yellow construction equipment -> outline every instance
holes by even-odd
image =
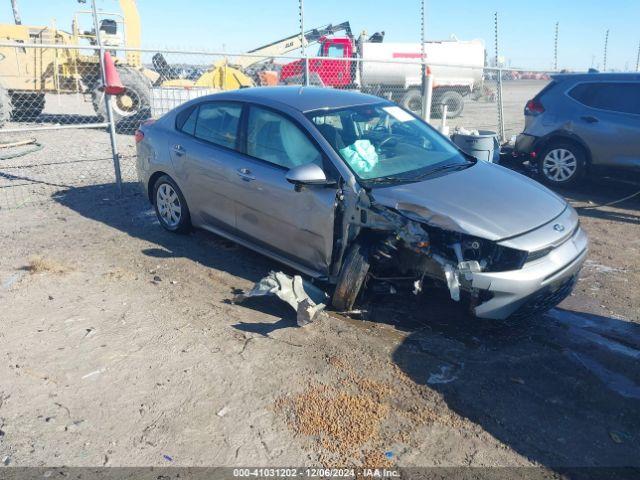
[[[55,24],[43,26],[0,24],[0,42],[32,44],[57,45],[65,48],[32,48],[16,46],[0,46],[0,124],[9,119],[28,120],[36,117],[44,110],[46,93],[86,93],[91,95],[94,108],[97,116],[104,119],[106,115],[97,50],[73,47],[97,45],[96,37],[98,33],[103,45],[108,49],[122,47],[139,48],[141,40],[140,17],[134,0],[119,0],[121,12],[99,12],[99,32],[95,32],[95,28],[83,32],[80,27],[81,21],[92,24],[91,11],[80,11],[75,13],[69,32],[58,29]],[[112,103],[115,121],[139,118],[148,113],[151,82],[143,68],[140,52],[127,52],[126,57],[116,59],[117,68],[125,88],[123,93],[115,97]]]

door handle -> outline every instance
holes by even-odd
[[[237,171],[238,176],[244,180],[245,181],[251,181],[255,180],[255,176],[252,175],[250,170],[246,168],[239,168]]]
[[[185,154],[186,152],[183,146],[179,144],[175,144],[172,148],[175,154],[179,156],[181,156]]]
[[[588,123],[595,123],[599,122],[598,118],[597,118],[593,116],[582,116],[580,118]]]

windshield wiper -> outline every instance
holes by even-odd
[[[413,178],[402,177],[396,176],[385,176],[383,177],[379,177],[365,180],[368,183],[389,183],[400,182],[404,183],[417,181]]]
[[[397,176],[393,175],[374,178],[365,180],[368,183],[374,184],[383,183],[392,183],[396,182],[403,183],[415,183],[434,174],[435,173],[447,170],[460,170],[465,169],[473,165],[473,163],[466,164],[446,164],[430,170],[421,175],[408,177],[404,176]]]
[[[431,169],[423,174],[413,178],[418,179],[422,179],[430,176],[436,173],[448,170],[460,170],[465,169],[470,167],[475,164],[470,162],[471,163],[459,164],[447,164]]]

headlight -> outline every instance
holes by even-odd
[[[548,247],[550,248],[547,248],[531,252],[528,253],[526,261],[527,262],[533,261],[542,258],[550,253],[553,249],[553,247]]]

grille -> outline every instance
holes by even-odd
[[[525,302],[512,316],[512,318],[521,319],[539,315],[544,313],[554,307],[567,297],[569,296],[577,280],[577,276],[574,275],[569,278],[555,290],[549,287],[537,293]]]

